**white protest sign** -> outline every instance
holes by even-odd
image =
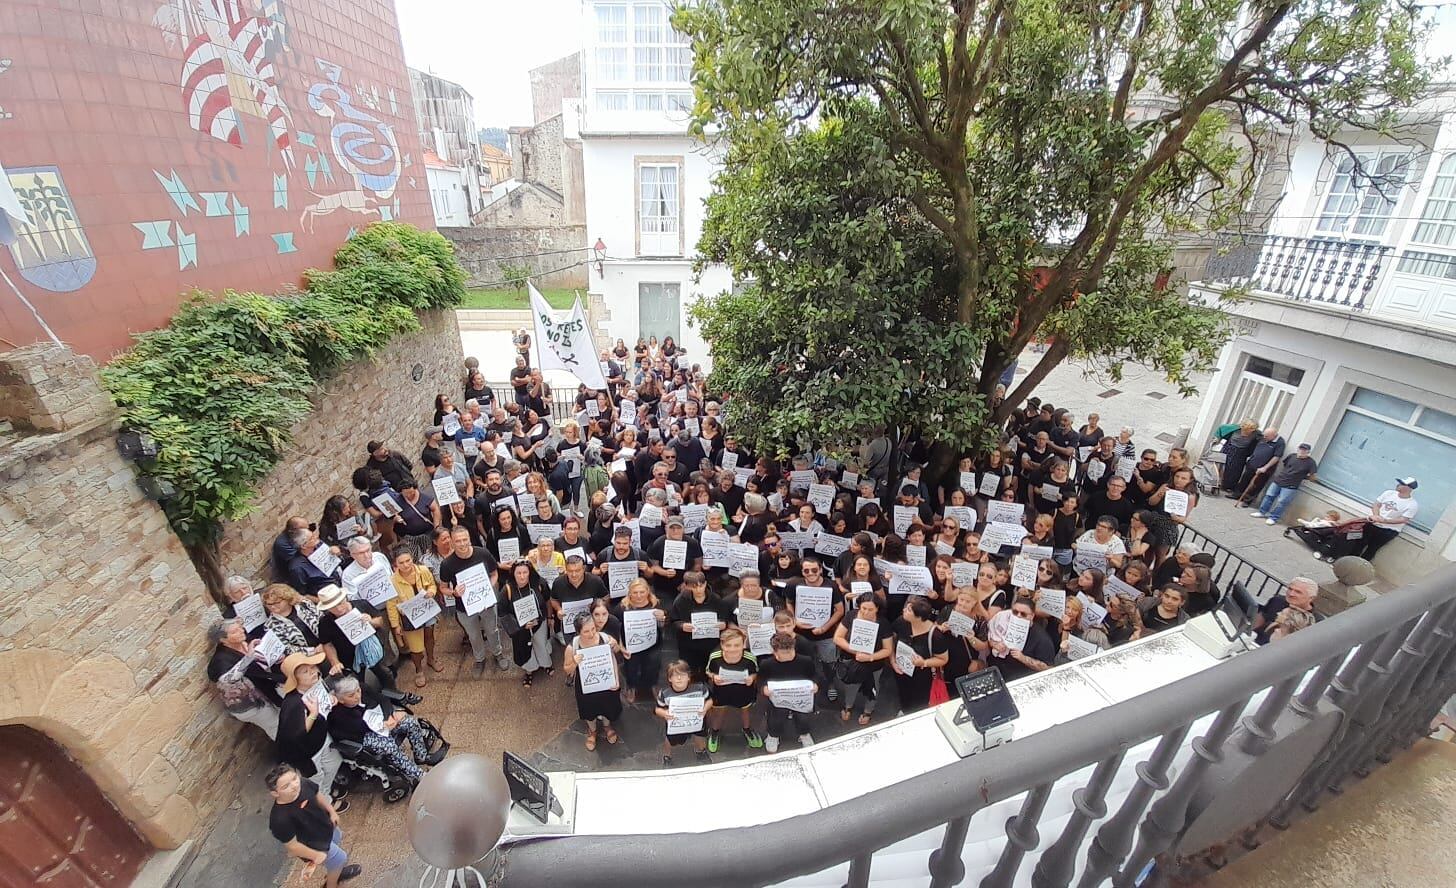
[[[770,642],[775,630],[771,622],[752,625],[748,629],[750,652],[759,657],[771,655],[771,649]]]
[[[577,677],[582,694],[614,690],[618,685],[614,655],[609,645],[604,639],[597,644],[589,647],[578,648],[576,652],[582,658],[577,666]]]
[[[953,556],[955,552],[955,547],[941,539],[936,539],[934,547],[937,553],[948,558]]]
[[[832,508],[835,487],[830,484],[822,484],[817,483],[809,485],[807,501],[814,506],[817,513],[828,516]]]
[[[637,408],[636,402],[624,399],[619,402],[619,415],[621,420],[624,425],[635,427],[638,423]]]
[[[693,611],[689,620],[692,627],[691,636],[694,640],[714,639],[719,636],[718,615],[710,611]]]
[[[1040,485],[1039,494],[1042,499],[1051,501],[1056,503],[1060,503],[1062,498],[1062,491],[1060,485],[1052,482],[1047,482]]]
[[[969,493],[975,493],[977,490],[977,483],[975,471],[961,471],[959,474],[959,488]]]
[[[1018,588],[1035,588],[1037,575],[1037,560],[1019,554],[1013,560],[1011,574],[1011,584]]]
[[[255,592],[233,604],[234,613],[237,619],[240,620],[246,632],[250,632],[263,624],[267,616],[267,612],[259,594]]]
[[[680,570],[686,569],[688,545],[687,540],[664,540],[662,560],[662,566],[669,569]]]
[[[815,538],[814,551],[829,557],[837,557],[849,549],[850,542],[849,538],[822,532]]]
[[[1095,483],[1101,480],[1104,476],[1106,472],[1106,464],[1100,459],[1091,460],[1086,463],[1086,479],[1090,482]]]
[[[953,635],[964,638],[973,636],[975,631],[975,621],[972,617],[957,610],[952,610],[947,621],[947,627]]]
[[[911,566],[926,566],[927,549],[924,545],[906,545],[906,563]]]
[[[968,506],[957,506],[951,505],[944,508],[944,518],[953,518],[957,520],[961,532],[974,527],[977,520],[974,510]]]
[[[861,512],[866,505],[879,505],[879,500],[873,497],[856,496],[856,513]]]
[[[374,707],[369,709],[365,712],[364,719],[366,725],[371,730],[379,734],[387,734],[384,724],[385,720],[382,710],[378,707]]]
[[[541,370],[562,370],[570,373],[581,383],[595,391],[607,390],[607,382],[596,357],[588,322],[579,298],[570,312],[555,313],[531,281],[527,285],[533,319],[539,365]]]
[[[798,586],[794,603],[794,612],[797,620],[815,628],[821,627],[830,619],[833,610],[832,601],[832,589],[828,587],[812,586]]]
[[[254,655],[261,662],[270,667],[283,658],[286,652],[286,647],[279,637],[270,629],[266,631],[254,649]]]
[[[562,573],[554,558],[544,564],[536,564],[532,561],[538,573],[548,585],[554,582]]]
[[[1054,549],[1050,546],[1035,546],[1029,545],[1023,547],[1022,552],[1023,556],[1039,560],[1046,559],[1050,559],[1054,557]]]
[[[462,438],[460,442],[463,455],[468,458],[478,456],[480,440],[472,435],[466,437]]]
[[[1019,524],[988,523],[983,530],[981,538],[981,548],[989,553],[994,554],[1003,546],[1019,547],[1022,541],[1028,534],[1025,528]]]
[[[1026,642],[1032,625],[1030,620],[1018,617],[1006,610],[1008,618],[1002,640],[1006,647],[1011,650],[1022,651]]]
[[[772,620],[772,609],[766,606],[761,599],[744,599],[739,600],[736,610],[736,619],[739,626],[745,629],[752,626]]]
[[[1066,642],[1068,659],[1074,661],[1091,656],[1100,652],[1101,648],[1096,644],[1084,640],[1074,635],[1066,635]]]
[[[1090,569],[1096,569],[1105,573],[1108,565],[1108,558],[1106,552],[1106,547],[1093,543],[1084,543],[1076,546],[1073,561],[1073,568],[1078,571]]]
[[[639,577],[639,562],[635,560],[618,562],[608,562],[609,596],[614,599],[627,596],[630,583]]]
[[[535,497],[531,495],[529,495],[518,498],[522,518],[534,518],[539,516],[539,508]]]
[[[519,495],[527,493],[528,479],[526,475],[520,475],[510,480],[511,488],[513,492]]]
[[[559,525],[547,523],[533,523],[527,525],[528,536],[532,544],[537,544],[542,539],[549,539],[554,540],[559,533],[561,529]]]
[[[777,707],[803,713],[813,712],[814,690],[812,681],[805,679],[767,682],[766,687],[770,701]]]
[[[1024,517],[1024,504],[999,501],[992,501],[987,504],[987,524],[1008,524],[1019,525],[1023,523]]]
[[[350,581],[346,580],[345,585],[348,589],[351,597],[364,599],[373,605],[379,606],[398,596],[389,569],[385,564],[377,564]]]
[[[650,648],[658,642],[658,625],[655,611],[650,609],[624,611],[622,615],[624,633],[626,637],[625,647],[628,653],[635,654]]]
[[[745,570],[757,570],[759,566],[759,550],[752,544],[733,544],[730,548],[730,555],[729,574],[734,577],[740,577]]]
[[[312,700],[317,704],[319,717],[326,719],[335,704],[335,699],[324,682],[320,681],[303,694],[304,700]]]
[[[839,486],[849,490],[853,490],[857,489],[860,477],[858,473],[850,471],[845,471],[839,481]]]
[[[734,485],[740,488],[746,488],[747,483],[753,476],[753,468],[738,467],[732,470],[734,475]]]
[[[1120,458],[1118,461],[1114,472],[1116,476],[1120,477],[1125,481],[1130,481],[1133,472],[1135,468],[1133,460]]]
[[[894,505],[893,510],[893,527],[896,533],[903,535],[907,533],[911,525],[918,517],[919,513],[917,508],[912,506]]]
[[[306,557],[324,575],[331,576],[341,563],[339,559],[326,544],[321,543]]]
[[[1002,477],[1001,475],[988,472],[982,476],[977,487],[977,492],[982,495],[988,497],[994,497],[998,494]]]
[[[850,584],[850,591],[846,601],[846,605],[852,608],[857,607],[862,595],[873,595],[873,587],[871,583],[867,581],[852,581]]]
[[[749,673],[747,669],[732,669],[721,666],[717,674],[720,680],[725,684],[729,684],[748,685]]]
[[[454,413],[448,413],[442,419],[442,430],[445,438],[453,438],[461,429],[461,423],[458,414]]]
[[[1107,613],[1107,609],[1082,593],[1078,593],[1078,597],[1083,603],[1083,612],[1080,622],[1079,627],[1083,629],[1098,627],[1102,625]]]
[[[669,716],[666,727],[666,733],[670,735],[696,732],[702,730],[704,722],[704,697],[700,694],[690,694],[670,697],[666,700]]]
[[[641,508],[639,515],[640,526],[652,528],[661,526],[663,521],[663,511],[661,507],[651,504],[644,504]]]
[[[781,548],[785,550],[800,551],[812,548],[814,544],[814,533],[805,531],[785,531],[779,534]]]
[[[568,478],[580,478],[582,473],[582,459],[580,455],[576,453],[570,453],[562,456],[561,460],[566,466],[568,470]]]
[[[790,491],[803,490],[807,491],[817,480],[816,473],[812,470],[794,470],[789,473],[790,485]]]
[[[422,594],[398,603],[397,610],[408,622],[408,629],[419,629],[424,627],[441,613],[441,609],[432,596]]]
[[[877,642],[879,631],[879,624],[873,621],[856,618],[851,625],[848,641],[850,647],[857,652],[868,654],[876,653]]]
[[[385,516],[391,518],[401,515],[402,507],[391,492],[384,492],[377,496],[371,497],[370,500],[374,506]]]
[[[1179,517],[1187,517],[1190,501],[1186,492],[1169,489],[1165,492],[1164,505],[1168,515]]]
[[[726,532],[705,530],[700,534],[700,543],[703,553],[704,567],[710,567],[725,568],[730,566],[731,559],[730,554],[731,539]]]
[[[474,615],[496,604],[496,596],[486,566],[478,563],[456,573],[454,586],[464,612],[468,615]]]
[[[518,623],[523,628],[541,618],[540,608],[535,593],[524,593],[512,599],[512,607]]]
[[[571,601],[564,601],[560,602],[562,622],[565,634],[571,635],[576,633],[575,619],[582,614],[589,614],[593,604],[593,599],[588,598]]]
[[[897,641],[894,653],[894,662],[902,674],[909,676],[915,672],[914,658],[916,654],[913,648],[904,641]]]
[[[928,568],[921,566],[900,565],[896,567],[890,579],[888,595],[926,595],[934,586],[934,580]]]
[[[1136,602],[1143,594],[1136,588],[1114,575],[1106,575],[1105,594],[1109,596],[1114,595]]]
[[[684,522],[684,531],[690,533],[705,528],[707,523],[707,514],[710,507],[702,504],[684,504],[679,511]]]
[[[375,630],[369,618],[363,612],[353,609],[341,617],[336,617],[336,622],[339,629],[351,643],[357,645],[375,635]]]
[[[498,540],[497,545],[499,560],[503,563],[513,562],[520,558],[520,541],[518,537],[513,536],[509,537],[504,537]]]
[[[601,414],[600,405],[596,399],[592,398],[587,400],[584,405],[586,415],[590,418],[598,418]]]
[[[1077,451],[1077,459],[1084,462],[1088,459],[1093,450],[1093,446],[1080,446]]]
[[[1037,590],[1035,609],[1060,620],[1065,615],[1066,591],[1061,589],[1041,588]]]
[[[364,528],[358,516],[354,516],[345,519],[337,523],[335,537],[342,542],[346,542],[354,536],[364,534]]]
[[[980,567],[979,563],[963,562],[956,561],[951,563],[952,579],[952,584],[956,589],[974,586]]]
[[[721,454],[721,468],[728,471],[732,471],[736,469],[738,465],[738,453],[728,450],[724,450]]]

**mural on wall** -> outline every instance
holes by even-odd
[[[433,219],[418,162],[417,131],[391,0],[117,0],[105,7],[103,27],[93,27],[94,15],[61,9],[32,21],[17,17],[17,39],[0,48],[0,131],[4,131],[0,197],[13,222],[0,261],[18,289],[0,292],[0,339],[26,343],[44,332],[29,313],[14,310],[28,299],[64,340],[103,361],[128,344],[133,333],[163,325],[191,289],[274,291],[299,284],[306,268],[327,266],[341,241],[372,222],[398,219],[429,227]]]
[[[51,292],[67,292],[76,290],[90,282],[97,269],[97,263],[59,170],[54,166],[6,169],[8,181],[26,221],[16,226],[10,251],[21,277],[33,284]]]

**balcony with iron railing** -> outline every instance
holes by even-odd
[[[1203,284],[1242,288],[1302,302],[1310,302],[1360,311],[1368,310],[1377,284],[1390,263],[1393,248],[1381,244],[1319,238],[1267,235],[1256,237],[1226,238],[1216,246],[1205,267]]]

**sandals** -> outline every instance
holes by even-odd
[[[585,742],[585,748],[589,751],[595,751],[597,744],[597,735],[594,730],[593,732],[586,735]]]
[[[846,723],[850,720],[851,714],[851,710],[847,709],[842,709],[840,713],[840,720]]]
[[[618,743],[620,739],[619,734],[609,725],[605,726],[606,739],[609,745],[614,745]]]
[[[532,687],[533,681],[533,673],[528,672],[523,675],[522,682],[522,686],[526,688]]]
[[[872,718],[871,714],[867,713],[862,713],[858,719],[858,725],[863,726],[867,726],[871,724]]]
[[[415,678],[414,685],[417,688],[425,688],[427,685],[426,676],[422,673],[418,673]]]
[[[427,664],[434,672],[439,673],[443,673],[444,669],[435,661],[431,661]]]

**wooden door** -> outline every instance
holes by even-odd
[[[0,726],[0,888],[118,888],[129,885],[153,850],[110,803],[77,763],[45,736],[24,726]]]

